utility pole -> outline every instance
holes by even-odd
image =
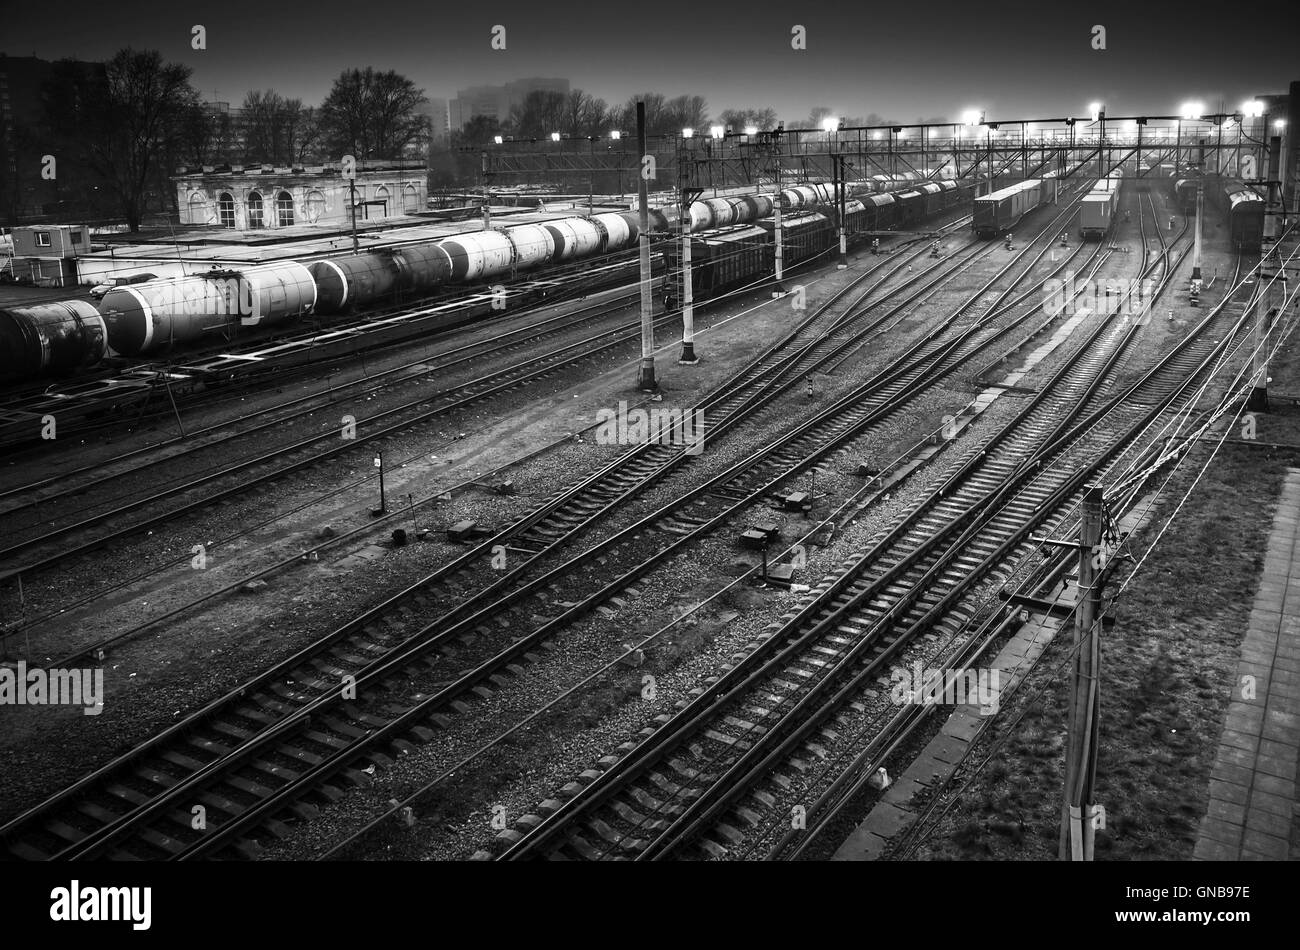
[[[1182,120],[1180,116],[1176,121],[1176,127],[1174,157],[1174,178],[1176,179],[1180,172],[1181,150],[1181,124]]]
[[[1282,232],[1282,223],[1287,211],[1284,202],[1284,193],[1279,186],[1283,184],[1281,157],[1282,137],[1268,135],[1268,117],[1266,113],[1263,137],[1267,145],[1265,152],[1261,157],[1260,165],[1261,175],[1266,175],[1266,200],[1264,220],[1264,241],[1275,245]]]
[[[1200,177],[1197,184],[1193,265],[1189,295],[1191,306],[1198,306],[1202,285],[1201,262],[1203,209],[1204,199],[1204,178]]]
[[[483,202],[481,211],[482,215],[483,229],[488,231],[491,227],[490,208],[490,178],[488,153],[484,150],[481,154],[483,185]]]
[[[1077,598],[1075,613],[1066,767],[1059,856],[1061,860],[1093,861],[1094,826],[1093,821],[1099,721],[1100,633],[1101,592],[1104,581],[1104,556],[1100,553],[1104,516],[1104,493],[1100,485],[1092,485],[1085,490],[1078,554]]]
[[[636,110],[638,147],[640,156],[640,170],[638,175],[639,223],[640,301],[642,337],[642,353],[637,380],[637,388],[646,391],[655,391],[657,387],[655,375],[652,282],[651,278],[648,207],[647,170],[647,144],[645,106],[644,101],[638,101]]]
[[[836,190],[837,213],[839,229],[839,260],[837,269],[847,269],[847,243],[845,225],[847,186],[845,176],[845,160],[842,152],[834,156],[834,166],[838,172],[838,182]]]
[[[342,157],[340,164],[343,176],[348,181],[350,192],[351,222],[352,248],[354,255],[359,254],[359,245],[356,227],[356,192],[355,188],[356,166],[355,156],[347,154]]]
[[[774,299],[785,295],[783,284],[783,248],[781,180],[782,170],[781,137],[783,130],[783,123],[778,123],[777,129],[772,133],[772,149],[774,157],[774,259],[776,284],[772,294]]]
[[[680,211],[679,215],[681,246],[681,260],[683,343],[679,364],[694,365],[698,363],[693,344],[693,283],[691,263],[692,247],[690,206],[702,192],[692,186],[687,169],[685,153],[685,140],[680,138],[678,170]]]
[[[1270,305],[1271,289],[1280,277],[1279,271],[1272,266],[1278,262],[1275,249],[1261,261],[1254,297],[1255,314],[1252,361],[1253,386],[1246,403],[1247,412],[1266,412],[1269,408],[1267,387],[1269,370],[1267,352],[1272,312]]]

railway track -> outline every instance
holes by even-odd
[[[58,492],[39,496],[43,502],[62,494],[80,492],[105,483],[122,474],[131,474],[170,457],[149,458],[174,448],[183,453],[195,448],[207,448],[211,443],[193,445],[200,440],[240,438],[336,403],[341,397],[360,398],[389,387],[421,378],[435,371],[445,371],[487,356],[506,353],[542,342],[559,333],[618,311],[635,297],[621,294],[617,299],[604,300],[482,340],[463,344],[439,353],[430,353],[372,373],[366,372],[356,378],[335,382],[332,373],[324,388],[286,400],[269,409],[242,412],[212,424],[88,464],[67,468],[55,475],[0,487],[0,516],[31,508],[33,504],[12,499],[58,485]],[[25,462],[49,452],[49,445],[33,451],[19,453],[16,458]],[[232,433],[227,429],[249,423],[249,427]],[[135,463],[135,468],[120,468]]]
[[[456,305],[467,309],[495,299],[482,287],[401,303],[370,310],[360,317],[334,319],[324,327],[312,325],[240,342],[226,341],[188,348],[174,361],[116,359],[127,367],[81,373],[69,384],[50,384],[49,380],[2,387],[0,400],[0,444],[17,444],[37,438],[34,432],[17,430],[9,419],[24,416],[38,418],[47,411],[75,418],[81,395],[98,392],[92,384],[111,384],[115,381],[149,379],[155,382],[132,423],[136,425],[170,416],[173,398],[198,394],[206,406],[237,398],[273,369],[279,382],[288,376],[313,370],[318,362],[353,355],[362,356],[372,348],[401,344],[418,332],[418,322]],[[636,270],[635,257],[619,263],[586,262],[585,266],[566,266],[505,288],[507,310],[515,297],[533,306],[552,306],[583,292],[601,292],[623,271]],[[193,367],[202,365],[205,358],[240,358],[263,351],[277,352],[305,346],[306,360],[278,367],[266,359],[245,361],[239,371],[193,373]],[[83,436],[121,425],[121,419],[103,417],[102,407],[87,406],[96,420],[61,426],[65,435]],[[379,343],[369,342],[396,317],[413,326],[406,336]],[[323,341],[346,341],[345,353],[325,348]],[[176,379],[175,391],[161,383],[174,375]],[[209,381],[222,384],[213,389],[202,388]],[[190,393],[182,382],[201,387]],[[151,410],[151,403],[166,400]]]
[[[57,665],[66,665],[130,639],[139,631],[152,626],[156,621],[151,619],[130,630],[117,634],[105,640],[92,644],[72,655],[63,657]],[[879,266],[885,270],[884,276],[875,279],[867,289],[860,294],[854,304],[877,290],[891,278],[902,273],[921,252],[905,255],[902,259],[894,263],[883,263]],[[896,292],[915,282],[929,280],[932,284],[936,279],[930,272],[942,268],[941,261],[911,277],[906,277],[903,285],[890,293]],[[460,558],[448,568],[440,571],[429,579],[425,586],[430,585],[473,561],[473,551],[470,555]],[[463,593],[453,579],[450,587],[443,594],[454,600],[461,597]],[[514,529],[510,528],[498,535],[493,541],[479,547],[494,547],[510,536]],[[664,459],[674,460],[675,456],[670,451],[666,453],[661,450],[651,461],[657,465]],[[774,367],[780,360],[779,354],[781,347],[779,343],[769,355]],[[852,287],[865,282],[874,274],[874,270],[863,275]],[[817,313],[808,318],[808,323],[813,323],[820,317]],[[790,334],[792,339],[802,331],[798,328]],[[206,596],[195,601],[195,605],[210,599]],[[261,572],[253,572],[248,579],[261,576]],[[843,335],[849,331],[841,329],[839,339],[846,339]],[[395,605],[385,605],[385,609],[397,609]],[[639,487],[641,483],[632,483],[633,490]],[[665,448],[656,446],[648,446],[652,450]],[[181,611],[172,611],[173,616]],[[545,527],[541,531],[545,536]],[[851,287],[844,290],[846,294]],[[790,376],[791,381],[796,377]],[[737,400],[738,404],[744,400]],[[446,493],[439,493],[439,497]]]
[[[870,775],[899,734],[864,716],[872,688],[906,647],[925,634],[960,645],[946,665],[955,669],[986,650],[991,637],[962,641],[961,634],[980,609],[977,586],[1029,553],[1028,532],[1075,506],[1084,485],[1154,423],[1230,342],[1242,323],[1219,307],[1187,340],[1124,392],[1106,399],[1101,385],[1139,327],[1112,320],[1097,330],[1022,413],[954,469],[941,485],[863,555],[817,587],[806,603],[721,678],[702,689],[640,743],[629,743],[583,780],[588,785],[567,802],[552,800],[515,830],[502,836],[503,857],[633,858],[778,856],[804,840],[791,826],[792,809],[813,803],[820,788],[839,779],[834,765],[850,761]],[[1205,339],[1237,323],[1219,343]],[[916,714],[905,708],[894,720]]]
[[[427,582],[390,601],[209,706],[5,826],[2,834],[17,857],[143,856],[196,857],[236,843],[282,808],[311,809],[298,799],[309,789],[329,791],[339,775],[363,782],[352,765],[361,755],[383,761],[378,745],[428,732],[427,721],[437,722],[436,703],[456,705],[456,696],[481,683],[482,667],[473,676],[398,714],[378,715],[348,703],[345,686],[355,673],[355,684],[375,696],[377,685],[418,663],[438,665],[437,646],[448,641],[448,630],[431,640],[426,629],[402,632],[403,617],[428,611]],[[804,362],[819,337],[792,354],[773,360],[776,348],[744,377],[755,394],[769,393],[776,379],[801,379]],[[224,817],[219,827],[197,835],[183,833],[178,806],[203,797]],[[549,514],[545,508],[524,521],[523,528],[533,527]],[[632,488],[645,481],[652,471],[633,470]],[[852,338],[822,348],[832,355]],[[455,587],[453,570],[439,571]],[[754,411],[756,399],[738,402]],[[467,560],[481,557],[482,549],[466,554]],[[848,321],[840,318],[833,326],[842,330]],[[455,617],[443,616],[441,623],[455,623]]]
[[[61,543],[58,549],[19,566],[23,572],[37,572],[244,492],[260,484],[321,463],[370,442],[463,409],[479,401],[551,375],[570,364],[638,337],[639,323],[624,324],[563,345],[437,393],[426,393],[356,421],[357,438],[343,441],[336,426],[244,460],[228,462],[230,445],[264,432],[305,420],[344,399],[347,387],[359,390],[345,397],[355,402],[392,385],[411,383],[517,349],[519,340],[491,346],[470,345],[471,352],[431,367],[428,361],[415,361],[394,369],[377,387],[373,376],[327,394],[325,403],[315,396],[293,401],[302,405],[292,411],[196,444],[187,439],[179,452],[144,459],[127,469],[100,475],[89,473],[91,477],[0,510],[0,521],[25,513],[27,523],[6,523],[7,536],[19,539],[0,550],[0,563],[54,544],[169,498],[191,494],[199,496],[153,516],[125,524],[80,542]],[[115,481],[139,476],[154,467],[207,454],[215,454],[218,467],[161,487],[155,482],[129,499],[108,498],[108,510],[80,509],[68,513],[64,524],[48,531],[42,527],[61,502],[70,503]],[[0,498],[34,490],[32,485],[0,492]],[[66,476],[42,480],[41,485],[65,482]],[[599,316],[622,307],[601,307]],[[672,318],[662,317],[656,325],[668,325]]]
[[[335,425],[289,444],[233,463],[221,457],[229,443],[307,418],[339,400],[343,392],[328,393],[323,404],[314,396],[293,401],[301,405],[290,413],[196,444],[191,440],[207,433],[193,433],[182,451],[137,462],[129,468],[67,485],[68,474],[0,491],[0,503],[16,494],[32,492],[56,482],[64,487],[0,509],[0,520],[27,514],[26,522],[6,525],[7,536],[18,539],[0,551],[0,564],[31,552],[42,552],[12,569],[25,573],[42,571],[135,534],[158,527],[178,517],[236,497],[261,484],[315,466],[365,444],[377,441],[540,379],[547,378],[563,367],[640,337],[639,321],[632,321],[532,357],[433,395],[425,394],[356,422],[357,436],[344,443]],[[114,480],[140,475],[153,466],[204,453],[216,454],[219,466],[160,487],[155,482],[134,497],[108,499],[109,507],[80,508],[64,516],[65,523],[49,530],[44,527],[61,503],[70,503]],[[417,381],[435,372],[443,372],[544,339],[548,334],[525,335],[527,327],[486,347],[477,343],[448,353],[472,352],[430,367],[428,360],[411,361],[386,373],[384,386]],[[75,539],[97,527],[156,505],[162,501],[188,495],[193,497],[157,514],[137,519],[80,541]],[[613,304],[598,304],[594,314],[563,322],[553,333],[618,309]],[[369,387],[350,397],[359,400],[384,387]],[[656,321],[657,328],[671,325],[675,315],[664,315]],[[102,464],[84,468],[80,474],[103,471]],[[131,453],[108,462],[121,462],[140,453]],[[365,388],[374,378],[349,385]]]
[[[267,674],[238,691],[240,698],[246,692],[280,678],[299,677],[291,681],[300,686],[310,685],[329,687],[324,683],[312,683],[310,677],[303,677],[301,666],[328,650],[331,645],[338,644],[341,652],[351,649],[360,651],[362,656],[382,654],[385,647],[390,648],[401,642],[402,638],[392,638],[383,646],[377,645],[372,639],[378,628],[369,625],[370,617],[365,617],[347,627],[297,656],[291,658]],[[78,792],[83,791],[116,771],[115,766],[122,766],[123,762],[119,761],[108,766],[91,776],[64,795],[58,796],[43,808],[34,810],[47,813],[58,808],[61,803],[75,798]],[[234,693],[187,719],[188,727],[192,729],[197,723],[210,719],[216,708],[225,706],[228,710]],[[136,762],[171,738],[178,737],[170,730],[158,738],[159,741],[148,743],[133,756],[123,757],[132,759]],[[406,614],[411,611],[411,596],[394,599],[400,602],[384,605],[388,610],[372,612],[375,619],[383,615],[394,616],[398,607],[405,607]],[[365,643],[345,643],[343,637],[350,632],[360,633]],[[17,822],[11,822],[6,833],[6,840],[13,840],[12,833],[17,826],[31,823],[20,818]],[[128,794],[125,799],[117,799],[115,806],[121,808],[123,801],[130,805],[132,796]],[[217,744],[206,747],[215,751],[207,753],[210,758],[221,746]],[[79,819],[73,819],[84,826],[87,817],[83,814]],[[257,723],[260,718],[256,716],[243,721]],[[815,313],[804,322],[810,323],[817,317]],[[297,699],[303,700],[306,696],[299,691]],[[791,332],[791,339],[798,335],[797,330]],[[101,819],[105,817],[104,812],[98,812]],[[120,793],[122,788],[115,785],[115,789]],[[282,706],[280,711],[287,711],[287,707]],[[34,817],[33,813],[28,815],[28,820]],[[174,764],[166,767],[175,768]],[[379,642],[384,643],[381,636]]]
[[[877,715],[857,732],[855,747],[825,766],[835,778],[807,808],[808,824],[801,830],[772,830],[744,849],[745,857],[760,856],[770,860],[793,860],[824,853],[843,810],[869,792],[871,775],[890,761],[904,743],[915,742],[917,734],[932,735],[935,729],[927,727],[940,707],[908,703],[892,715]],[[1161,428],[1150,427],[1142,436],[1151,451],[1128,454],[1122,465],[1111,465],[1101,480],[1111,518],[1117,525],[1140,504],[1150,479],[1176,454],[1168,448],[1169,439],[1182,440],[1213,420],[1218,411],[1214,407],[1195,414],[1165,416]],[[1018,595],[1046,603],[1059,603],[1077,574],[1077,560],[1069,552],[1040,546],[1020,562],[1025,566],[994,593],[1000,601],[1013,602]],[[1023,622],[1015,610],[984,610],[979,624],[941,662],[945,683],[956,681],[965,671],[973,668]],[[924,805],[913,827],[891,846],[890,857],[906,854],[922,835],[921,830],[942,801],[942,784]],[[1078,537],[1080,527],[1079,511],[1070,510],[1052,526],[1051,535],[1067,539]],[[1018,669],[1022,682],[1046,656],[1046,652]],[[1228,287],[1240,290],[1242,259],[1239,255]],[[1004,688],[999,699],[999,709],[1005,709],[1017,686],[1009,696]],[[1227,293],[1221,306],[1230,307],[1236,303],[1233,292]],[[1123,541],[1111,559],[1123,552]],[[983,607],[990,607],[990,598],[985,598]]]

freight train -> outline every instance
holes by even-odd
[[[7,310],[0,310],[0,378],[31,378],[46,375],[72,373],[96,364],[108,355],[107,329],[104,318],[91,302],[80,300],[66,300]]]
[[[1179,208],[1185,215],[1195,215],[1197,190],[1203,186],[1206,200],[1222,214],[1228,227],[1230,244],[1237,250],[1252,253],[1260,252],[1263,236],[1265,198],[1238,179],[1215,175],[1178,179],[1174,185],[1174,197]]]
[[[774,272],[774,220],[761,218],[755,224],[726,227],[694,235],[691,244],[693,298],[700,300],[768,279]],[[963,204],[973,193],[974,183],[948,180],[933,183],[933,190],[925,187],[896,194],[867,194],[845,201],[845,233],[851,244],[868,233],[904,229]],[[810,211],[784,216],[782,223],[782,254],[784,266],[790,267],[820,255],[838,245],[835,210],[827,200]],[[680,245],[674,244],[669,250],[670,267],[680,267]]]
[[[1016,226],[1025,215],[1055,198],[1055,182],[1047,175],[1042,179],[1029,179],[989,194],[975,197],[972,204],[972,229],[978,237],[991,238]]]
[[[1206,180],[1195,176],[1194,178],[1177,179],[1174,184],[1174,196],[1176,205],[1183,214],[1188,215],[1195,214],[1198,186]]]
[[[1265,201],[1263,197],[1237,179],[1221,178],[1216,181],[1213,188],[1207,187],[1207,196],[1225,217],[1229,228],[1229,241],[1238,252],[1259,253],[1263,243]]]
[[[1102,240],[1112,227],[1119,201],[1122,178],[1115,176],[1098,180],[1097,184],[1080,200],[1080,237],[1085,240],[1092,238]]]
[[[633,248],[640,234],[639,211],[606,213],[460,234],[432,242],[302,262],[290,261],[228,269],[111,288],[96,305],[83,301],[68,301],[0,311],[0,379],[8,380],[77,372],[113,355],[133,357],[154,355],[210,335],[234,336],[246,329],[283,326],[308,315],[343,314],[391,299],[427,296],[444,284],[513,276],[515,272]],[[773,214],[774,195],[751,195],[695,201],[688,210],[691,232],[752,223]],[[835,201],[835,186],[820,184],[789,188],[781,193],[782,208],[794,211]],[[676,226],[676,210],[647,209],[650,231],[664,233]],[[850,184],[849,193],[868,192],[866,201],[892,202],[888,194],[876,194],[877,181]]]

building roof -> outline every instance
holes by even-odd
[[[263,176],[312,176],[324,178],[337,178],[342,174],[339,163],[332,162],[324,164],[281,166],[267,164],[196,166],[179,166],[173,178],[198,177],[214,177],[247,178]],[[372,161],[357,162],[357,173],[361,175],[395,172],[418,174],[425,170],[421,161],[409,161],[403,162],[394,160]]]

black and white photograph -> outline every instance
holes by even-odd
[[[1251,939],[1287,914],[1281,863],[1300,858],[1300,152],[1300,25],[1284,5],[697,3],[172,3],[0,0],[0,866],[11,917],[66,937],[240,935],[326,939],[404,919],[511,928],[701,915],[726,936],[739,909],[759,935],[793,898],[889,940],[971,912],[1083,934]],[[595,876],[584,863],[660,864]]]

